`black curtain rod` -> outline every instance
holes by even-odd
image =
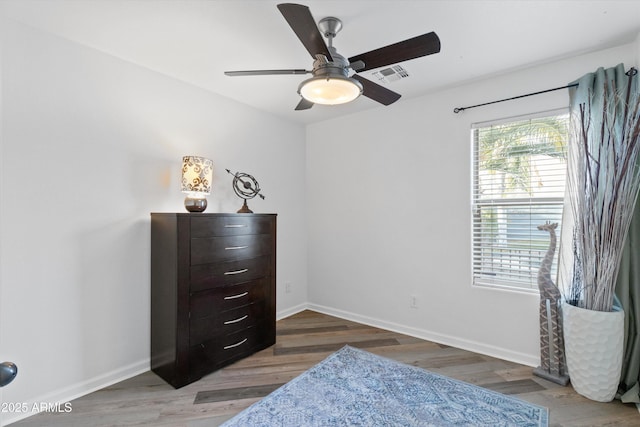
[[[454,108],[453,112],[458,113],[467,109],[469,109],[488,105],[521,98],[545,93],[558,90],[565,89],[578,86],[578,83],[574,83],[569,85],[526,94],[513,97],[490,102],[475,105],[466,107],[460,107]],[[635,76],[638,72],[635,67],[631,67],[625,74],[630,77]]]
[[[541,91],[526,94],[504,99],[494,101],[465,107],[460,107],[454,108],[453,112],[456,113],[469,109],[488,105],[503,102],[517,99],[530,96],[541,94],[558,90],[565,89],[578,86],[578,83],[574,83],[569,85]]]

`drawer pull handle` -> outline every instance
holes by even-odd
[[[246,338],[241,341],[235,344],[230,345],[226,346],[224,346],[224,350],[225,350],[237,347],[245,343],[248,339]]]
[[[224,324],[227,325],[237,323],[242,321],[249,317],[248,315],[245,315],[241,317],[233,320],[225,321]]]
[[[224,297],[224,300],[230,300],[240,298],[245,296],[248,295],[248,291],[247,291],[240,294],[229,296]]]
[[[244,245],[246,246],[237,246],[225,247],[225,250],[232,250],[245,249],[249,247],[250,246]]]
[[[247,267],[246,269],[245,267],[244,269],[232,271],[225,272],[224,275],[231,275],[240,274],[248,271]]]
[[[227,224],[223,227],[228,228],[242,228],[248,226],[245,224]]]

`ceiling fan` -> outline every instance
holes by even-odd
[[[374,50],[347,58],[339,54],[333,44],[333,39],[342,27],[342,23],[338,18],[328,17],[321,19],[317,25],[308,7],[303,5],[288,3],[276,5],[283,16],[314,60],[312,70],[298,69],[257,70],[241,71],[226,71],[224,75],[233,76],[278,75],[287,74],[313,74],[311,78],[304,81],[299,85],[298,92],[302,98],[294,110],[307,110],[315,104],[335,105],[349,102],[363,95],[384,105],[390,105],[402,96],[357,74],[357,73],[437,53],[440,51],[440,40],[434,31]],[[324,41],[322,35],[328,39],[328,45]],[[349,69],[355,72],[349,77]]]

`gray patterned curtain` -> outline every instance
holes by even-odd
[[[634,214],[626,240],[616,284],[616,295],[625,313],[625,346],[620,384],[616,397],[626,403],[640,403],[640,272],[640,199],[636,204]],[[637,71],[633,68],[627,73],[632,93],[638,93],[639,89]]]
[[[636,206],[633,218],[627,238],[616,285],[616,293],[625,312],[625,348],[621,379],[617,397],[623,402],[627,403],[631,402],[640,403],[640,276],[640,201]]]

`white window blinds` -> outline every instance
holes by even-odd
[[[473,158],[473,210],[472,262],[474,284],[498,286],[525,289],[537,289],[537,273],[541,262],[549,246],[549,232],[537,230],[537,226],[549,222],[557,222],[560,226],[555,230],[559,237],[565,186],[566,164],[566,145],[568,129],[568,113],[553,112],[542,116],[522,118],[507,122],[476,125],[472,126]],[[552,278],[556,275],[557,261],[553,262]]]

